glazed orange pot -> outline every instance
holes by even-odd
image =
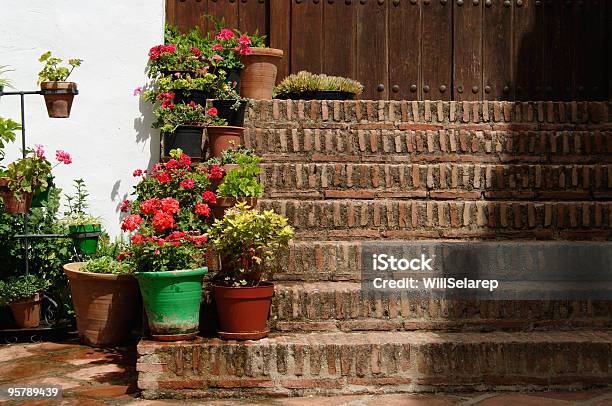
[[[74,96],[78,93],[77,88],[77,84],[73,82],[43,82],[41,85],[41,90],[43,93],[49,117],[54,118],[69,118]]]
[[[206,128],[208,142],[210,153],[210,157],[221,157],[224,150],[234,149],[241,144],[241,139],[244,132],[244,127],[226,126],[210,126]]]
[[[273,88],[275,84],[278,69],[278,65],[283,55],[283,51],[279,49],[269,48],[261,48],[253,47],[251,49],[252,53],[241,57],[244,67],[241,74],[240,87],[240,95],[245,98],[264,100],[271,100]]]
[[[18,300],[13,302],[9,305],[16,323],[19,328],[37,328],[40,324],[40,313],[41,303],[43,295],[41,293],[37,293],[30,297]]]

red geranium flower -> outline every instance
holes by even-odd
[[[197,203],[195,206],[195,213],[199,215],[205,216],[205,217],[209,216],[211,211],[210,207],[206,204],[202,203]]]
[[[190,156],[186,154],[183,153],[180,158],[180,162],[183,166],[188,167],[190,166],[192,162]]]
[[[212,48],[212,50],[217,51],[224,49],[222,48],[224,47],[220,44],[215,44]]]
[[[129,206],[130,204],[129,200],[125,200],[120,204],[119,208],[121,212],[127,212],[129,210]]]
[[[179,163],[178,161],[174,159],[170,159],[166,164],[166,169],[170,170],[175,169],[179,167]]]
[[[174,228],[175,224],[174,217],[170,214],[168,214],[162,211],[157,211],[152,220],[155,231],[160,232],[165,231],[163,230]]]
[[[209,180],[217,180],[222,179],[224,175],[222,169],[221,169],[217,166],[212,166],[210,169],[210,171],[208,177]]]
[[[180,205],[178,200],[177,200],[173,198],[169,197],[161,200],[161,210],[167,213],[173,214],[178,213],[180,209]]]
[[[136,234],[131,237],[131,243],[135,245],[137,245],[145,242],[145,240],[142,234]]]
[[[218,110],[214,107],[212,107],[207,110],[207,114],[211,116],[217,116],[218,114]]]
[[[200,49],[196,47],[192,47],[191,46],[190,51],[193,55],[197,57],[201,56],[202,53]]]
[[[139,215],[133,214],[128,216],[124,219],[120,228],[124,231],[134,231],[143,221],[143,220]]]
[[[171,177],[170,174],[166,172],[163,172],[156,175],[157,180],[161,183],[168,183],[171,181]]]
[[[180,186],[186,189],[191,189],[195,187],[195,182],[191,179],[187,178],[180,182]]]
[[[251,44],[251,40],[248,36],[243,34],[243,35],[240,36],[238,40],[239,44],[245,46],[250,46]]]
[[[218,39],[226,40],[234,38],[235,35],[233,31],[229,29],[225,28],[224,28],[220,30],[216,37]]]
[[[140,205],[140,210],[141,210],[143,214],[150,215],[154,214],[160,207],[160,202],[158,199],[152,198],[154,199],[150,199],[143,201]]]
[[[143,173],[144,172],[140,169],[136,169],[133,173],[133,176],[136,177],[141,176]]]
[[[210,191],[207,191],[203,193],[203,199],[207,202],[211,204],[216,204],[217,200],[217,198],[214,192]]]

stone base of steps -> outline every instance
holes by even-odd
[[[200,338],[190,342],[162,343],[143,340],[138,345],[138,385],[145,398],[194,397],[287,396],[379,393],[392,393],[434,391],[532,389],[537,390],[557,388],[574,389],[610,384],[612,380],[612,332],[598,331],[574,332],[464,333],[400,332],[345,333],[341,332],[275,335],[258,341],[223,341],[216,338]]]
[[[568,300],[546,301],[487,301],[449,300],[430,298],[418,300],[404,293],[390,298],[364,293],[359,282],[276,282],[274,299],[270,317],[270,325],[273,330],[281,332],[302,331],[353,331],[364,330],[395,331],[428,330],[458,331],[528,330],[612,329],[612,301],[588,301]]]

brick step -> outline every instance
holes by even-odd
[[[345,331],[368,330],[390,331],[415,330],[472,331],[513,330],[569,330],[591,328],[612,329],[612,301],[579,301],[575,300],[539,301],[481,301],[408,298],[405,292],[394,297],[383,297],[362,291],[360,283],[342,282],[317,282],[311,283],[289,282],[276,282],[274,299],[270,317],[270,325],[273,330],[281,332],[304,331]]]
[[[293,123],[287,128],[275,128],[273,124],[264,124],[264,128],[248,128],[244,136],[243,145],[253,149],[267,161],[274,162],[292,161],[347,162],[392,162],[429,163],[458,162],[494,163],[513,162],[522,164],[531,163],[554,163],[563,164],[612,162],[612,125],[595,130],[583,130],[563,131],[559,129],[543,131],[493,130],[482,128],[443,128],[427,129],[422,125],[406,125],[404,129],[298,128],[300,123]]]
[[[612,377],[612,331],[595,331],[547,332],[446,333],[438,332],[327,332],[274,335],[258,341],[237,342],[208,338],[172,343],[162,343],[143,340],[138,345],[138,385],[145,398],[182,397],[283,396],[377,393],[506,389],[510,387],[525,389],[576,388],[610,384]]]
[[[488,201],[437,201],[392,199],[332,200],[260,199],[257,206],[261,209],[269,209],[286,216],[295,228],[298,239],[333,239],[407,238],[529,238],[550,239],[554,238],[571,239],[610,239],[612,228],[612,202],[592,202],[584,201],[562,202]]]
[[[260,180],[265,185],[266,197],[324,199],[347,198],[354,199],[399,198],[460,199],[464,200],[493,199],[574,200],[607,199],[612,198],[612,165],[503,165],[481,164],[452,164],[448,163],[424,165],[412,164],[295,163],[263,163]]]

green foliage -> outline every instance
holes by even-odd
[[[180,126],[194,126],[203,127],[213,125],[226,125],[227,121],[216,116],[209,115],[203,106],[195,104],[171,104],[166,107],[163,104],[155,108],[154,113],[157,117],[156,121],[153,123],[153,127],[169,133],[173,132]]]
[[[210,241],[222,259],[222,269],[215,278],[215,282],[230,286],[256,286],[260,283],[265,272],[272,270],[272,266],[279,253],[287,247],[294,234],[292,227],[288,225],[288,219],[271,211],[260,212],[254,209],[250,209],[245,203],[239,203],[236,207],[229,209],[223,218],[215,221],[209,232]]]
[[[29,298],[39,292],[42,292],[50,286],[50,282],[42,277],[32,274],[19,277],[12,277],[5,281],[0,281],[0,306],[4,306],[21,299]]]
[[[61,58],[53,57],[51,51],[48,51],[41,55],[38,62],[44,62],[45,64],[43,68],[38,75],[39,79],[38,84],[45,82],[66,81],[67,79],[75,68],[81,65],[82,61],[81,59],[69,59],[67,64],[71,67],[61,66],[58,65],[64,61]]]
[[[7,143],[15,141],[15,131],[20,130],[22,125],[8,118],[7,119],[0,117],[0,161],[4,160],[5,154],[4,149]]]
[[[348,78],[333,76],[328,76],[323,74],[319,75],[305,71],[301,71],[296,74],[293,74],[286,77],[275,87],[275,97],[283,97],[292,93],[299,94],[310,91],[316,91],[331,90],[347,92],[357,95],[362,93],[363,89],[363,85],[356,81]]]
[[[129,249],[124,255],[122,262],[126,264],[132,272],[160,272],[180,270],[195,269],[205,265],[206,261],[205,251],[202,245],[205,241],[205,237],[198,237],[202,239],[195,240],[191,237],[184,235],[185,236],[175,238],[171,236],[167,238],[152,237],[144,238],[139,242],[132,241],[132,244]]]
[[[64,219],[61,221],[68,226],[93,225],[100,225],[100,219],[91,215],[86,211],[89,207],[87,200],[89,196],[85,183],[83,179],[75,179],[73,183],[75,191],[75,195],[64,195],[68,211],[64,211]]]
[[[12,83],[10,80],[3,77],[7,72],[10,72],[14,70],[5,65],[0,65],[0,88],[5,87],[10,88],[8,87],[12,88]]]
[[[80,271],[85,272],[95,273],[112,274],[123,274],[131,272],[129,265],[125,262],[121,262],[116,260],[114,256],[105,255],[90,260],[85,263],[83,267],[81,267]]]
[[[240,168],[229,170],[225,176],[222,184],[218,187],[217,192],[218,196],[223,197],[260,197],[263,193],[263,186],[258,179],[258,175],[262,172],[259,166],[260,158],[256,156],[242,155],[236,155],[236,161]]]
[[[144,91],[143,98],[148,101],[154,103],[158,100],[158,96],[162,93],[171,92],[177,90],[186,90],[185,94],[189,95],[189,90],[199,90],[208,92],[214,95],[218,88],[222,87],[225,79],[225,71],[218,75],[207,73],[195,77],[189,74],[184,74],[178,73],[171,76],[163,76],[157,79],[153,88]]]
[[[228,149],[222,152],[221,157],[213,157],[208,159],[204,164],[208,166],[215,165],[238,164],[238,158],[242,156],[253,157],[255,156],[255,151],[244,147],[239,145],[239,146]]]
[[[52,171],[53,167],[50,162],[43,157],[37,154],[33,150],[27,149],[27,156],[9,164],[7,169],[4,175],[9,179],[8,187],[19,200],[23,193],[37,194],[46,191],[48,187],[48,181]]]

